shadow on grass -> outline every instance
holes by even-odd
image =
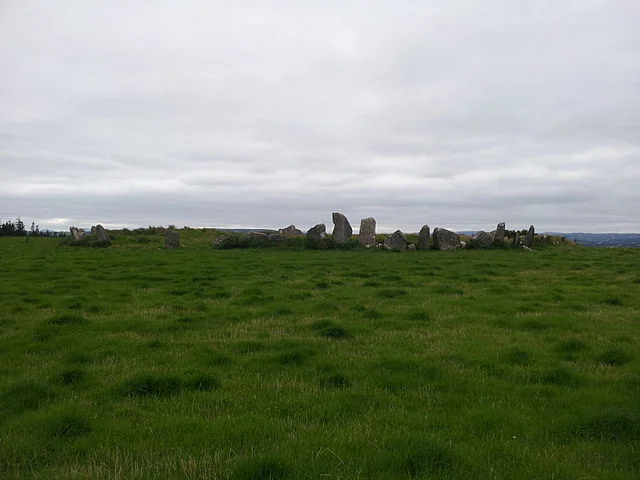
[[[218,389],[221,386],[219,381],[216,377],[209,375],[200,375],[183,379],[177,376],[169,375],[140,375],[124,382],[119,389],[119,394],[128,397],[166,397],[179,394],[185,391],[209,391]]]

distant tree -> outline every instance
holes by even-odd
[[[17,236],[26,236],[27,234],[24,222],[18,217],[16,221],[15,230],[16,237]]]

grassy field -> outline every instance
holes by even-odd
[[[328,251],[267,249],[213,250],[207,232],[186,232],[181,250],[164,251],[160,235],[119,236],[110,248],[60,247],[55,239],[0,238],[0,478],[175,479],[455,479],[640,479],[640,249],[547,248],[533,252],[507,250],[438,252]]]

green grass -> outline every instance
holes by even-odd
[[[0,238],[0,478],[93,479],[131,478],[234,479],[417,479],[592,478],[625,479],[640,478],[640,249],[541,248],[533,252],[510,250],[426,251],[393,253],[376,250],[313,250],[272,248],[213,250],[210,231],[183,230],[180,250],[164,251],[161,234],[118,232],[109,248],[59,246],[56,240]]]

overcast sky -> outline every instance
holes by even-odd
[[[540,231],[640,232],[640,0],[515,1],[511,0],[352,1],[20,0],[0,0],[0,219],[34,220],[42,228],[66,229],[71,225],[140,226],[155,225],[281,228],[292,223],[304,229],[323,222],[331,230],[331,211],[342,211],[357,229],[361,218],[374,216],[380,231],[416,231],[424,224],[460,230],[492,229],[501,220],[511,229],[534,225]]]

